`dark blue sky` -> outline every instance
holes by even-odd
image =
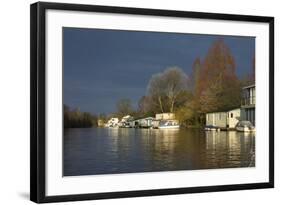
[[[128,98],[136,105],[141,96],[145,95],[147,86],[151,75],[162,71],[171,66],[176,66],[180,67],[189,75],[191,72],[193,62],[196,57],[203,59],[213,42],[220,37],[216,35],[202,35],[150,32],[121,31],[93,29],[63,28],[64,70],[64,103],[72,107],[78,107],[83,111],[87,111],[93,113],[107,113],[114,112],[116,107],[116,103],[119,99]],[[223,36],[223,39],[230,49],[236,61],[236,70],[238,77],[249,73],[252,66],[252,61],[255,51],[255,37],[245,37]]]

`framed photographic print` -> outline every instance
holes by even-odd
[[[31,200],[38,203],[128,197],[266,188],[274,188],[274,17],[238,15],[102,6],[40,2],[31,5],[31,169],[30,186]]]

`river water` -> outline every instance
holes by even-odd
[[[74,128],[74,129],[64,129],[63,156],[63,168],[64,176],[125,173],[162,171],[185,170],[244,167],[255,166],[255,135],[233,131],[225,131],[217,132],[198,129],[163,130],[155,129],[111,128]]]

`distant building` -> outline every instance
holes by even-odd
[[[160,114],[156,114],[155,118],[157,119],[155,120],[174,120],[175,118],[175,114],[173,113],[158,113]]]
[[[245,120],[250,121],[254,126],[255,124],[255,108],[256,96],[255,85],[251,85],[242,88],[242,93],[241,108],[242,108],[244,112],[242,117],[244,121]]]
[[[149,128],[153,126],[153,121],[156,119],[152,117],[146,117],[148,118],[143,118],[138,120],[139,124],[139,127],[144,128]]]
[[[209,126],[214,126],[222,128],[231,129],[235,128],[236,124],[241,120],[241,110],[240,108],[236,108],[228,111],[222,112],[215,112],[207,113],[206,116],[206,125]]]
[[[129,120],[128,123],[129,127],[132,128],[136,127],[136,124],[138,124],[136,120]]]
[[[149,128],[153,126],[153,121],[156,119],[152,117],[147,117],[145,118],[140,118],[132,120],[129,121],[129,123],[130,127],[141,128]]]

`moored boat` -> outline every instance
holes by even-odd
[[[158,128],[161,129],[179,129],[180,127],[177,121],[175,120],[164,120],[160,121]]]
[[[204,129],[206,131],[220,131],[220,128],[216,126],[210,125],[206,125]]]
[[[238,122],[236,126],[236,130],[242,132],[255,132],[255,128],[250,121],[242,121]]]

